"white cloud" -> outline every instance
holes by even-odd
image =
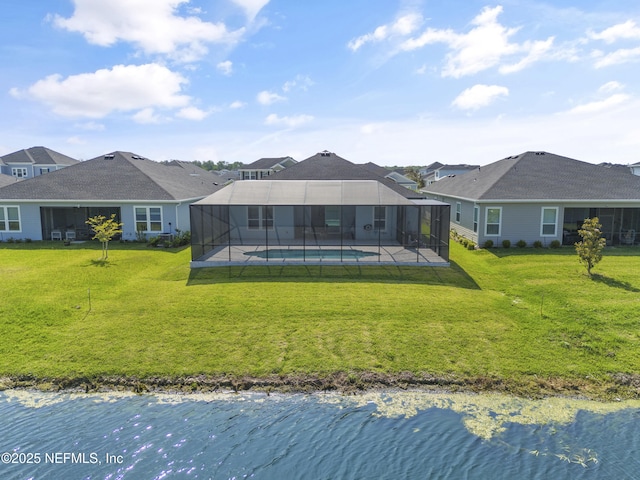
[[[286,98],[276,93],[267,91],[262,91],[257,94],[256,100],[262,105],[270,105],[277,102],[286,100]]]
[[[596,68],[601,68],[621,64],[633,62],[640,60],[640,47],[630,49],[620,49],[606,55],[602,55],[601,52],[597,52],[595,56],[599,59],[594,63]]]
[[[500,97],[509,95],[509,91],[506,87],[495,85],[488,85],[478,84],[463,91],[452,103],[453,106],[463,110],[475,110],[489,105]]]
[[[624,85],[616,81],[610,81],[603,85],[598,89],[599,92],[606,93],[610,93],[615,91],[622,90],[624,89]]]
[[[230,76],[233,72],[233,64],[231,61],[227,60],[226,61],[220,62],[216,65],[216,68],[224,75]]]
[[[457,78],[478,73],[498,65],[504,60],[519,55],[523,58],[510,65],[506,65],[501,68],[501,73],[509,73],[518,71],[545,57],[551,48],[554,38],[550,37],[543,41],[527,41],[521,44],[510,42],[510,38],[518,32],[518,28],[507,28],[499,23],[497,18],[503,9],[500,5],[493,8],[485,7],[470,23],[475,26],[467,33],[457,33],[450,29],[443,30],[429,28],[420,36],[406,40],[401,44],[400,49],[404,51],[412,51],[431,44],[440,43],[445,43],[450,49],[441,75]]]
[[[523,50],[528,52],[524,58],[514,64],[508,65],[504,65],[499,68],[500,73],[506,74],[520,71],[542,59],[548,56],[553,44],[554,38],[553,36],[544,41],[526,42],[523,45]]]
[[[190,62],[200,59],[208,53],[207,43],[223,43],[234,44],[243,35],[244,28],[230,33],[224,24],[205,22],[195,16],[178,16],[178,8],[189,0],[73,0],[75,7],[73,15],[68,19],[55,14],[52,21],[55,25],[68,31],[81,33],[89,43],[106,47],[111,46],[120,41],[131,43],[147,54],[162,54],[183,62]]]
[[[205,111],[200,109],[196,107],[190,106],[191,107],[186,107],[179,110],[176,114],[176,116],[184,119],[198,121],[202,120],[211,114],[211,111]]]
[[[379,42],[395,36],[406,36],[411,34],[419,27],[423,20],[421,15],[417,13],[408,13],[396,19],[395,22],[377,27],[373,32],[360,36],[348,42],[347,47],[355,52],[365,44]]]
[[[299,126],[303,124],[308,123],[313,120],[313,116],[306,115],[288,116],[280,117],[275,114],[270,114],[265,120],[265,125],[281,125],[292,128]]]
[[[609,44],[616,42],[617,40],[632,39],[640,39],[640,29],[633,20],[629,20],[623,23],[615,25],[606,29],[599,33],[593,32],[589,32],[589,37],[596,40],[601,40]]]
[[[577,106],[565,113],[572,114],[590,114],[602,112],[625,103],[632,98],[628,95],[624,94],[615,94],[603,100],[595,101]]]
[[[230,109],[239,109],[243,108],[247,105],[245,102],[239,101],[233,101],[229,106]]]
[[[261,9],[269,3],[269,0],[232,0],[234,3],[242,8],[250,21],[254,19]]]
[[[189,106],[191,98],[181,93],[182,86],[188,82],[185,78],[161,65],[153,64],[145,65],[117,65],[110,69],[102,69],[92,73],[86,73],[63,78],[59,74],[51,75],[35,83],[23,91],[13,88],[10,93],[15,97],[27,97],[47,105],[56,113],[64,116],[75,117],[102,118],[115,111],[135,111],[147,108],[181,108]],[[149,118],[147,113],[140,118]]]
[[[144,109],[143,109],[136,113],[132,118],[136,123],[145,124],[157,124],[163,122],[163,118],[155,112],[153,108],[149,107]]]
[[[294,89],[302,90],[303,91],[307,91],[309,87],[313,86],[314,83],[309,76],[303,75],[297,75],[294,80],[286,81],[282,88],[283,92],[288,92]]]

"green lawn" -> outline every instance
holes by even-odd
[[[304,374],[327,375],[337,372],[411,373],[440,377],[503,380],[508,383],[530,386],[543,379],[560,379],[620,394],[612,382],[613,375],[640,372],[640,249],[607,249],[591,280],[571,247],[556,250],[522,249],[469,251],[454,243],[451,247],[452,267],[265,267],[189,270],[190,249],[152,249],[142,245],[112,243],[109,263],[100,263],[100,244],[92,243],[64,246],[45,241],[26,244],[0,243],[0,277],[3,283],[0,304],[0,376],[69,377],[131,376],[135,377],[209,375],[283,376]]]

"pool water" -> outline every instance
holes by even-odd
[[[352,249],[269,249],[253,252],[245,252],[244,255],[265,258],[298,259],[357,259],[372,256],[379,256],[378,253]]]

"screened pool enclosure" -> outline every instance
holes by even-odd
[[[288,264],[339,264],[343,263],[374,264],[449,265],[449,205],[437,201],[408,199],[379,182],[370,180],[315,181],[273,180],[236,182],[190,206],[192,244],[192,267],[269,263]]]

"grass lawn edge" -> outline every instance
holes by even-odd
[[[639,398],[640,388],[640,375],[616,374],[605,380],[566,378],[543,378],[535,375],[518,378],[480,377],[462,377],[454,375],[440,376],[402,372],[394,374],[364,371],[360,372],[336,372],[329,374],[300,374],[257,376],[223,374],[182,376],[178,377],[162,376],[147,377],[121,376],[36,377],[30,375],[0,376],[0,391],[16,389],[63,393],[100,393],[117,391],[141,394],[168,393],[172,394],[225,393],[255,392],[288,394],[337,392],[346,395],[356,395],[375,390],[413,390],[442,393],[501,393],[523,398],[536,399],[551,397],[566,397],[602,401],[619,401]]]

